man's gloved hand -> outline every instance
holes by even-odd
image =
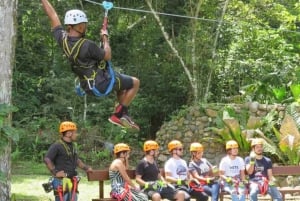
[[[215,181],[216,178],[214,177],[207,177],[206,180],[207,185],[208,184]]]
[[[250,163],[251,165],[255,164],[256,156],[255,152],[253,151],[251,151],[249,156],[250,158]]]
[[[146,189],[151,189],[156,190],[158,187],[155,182],[147,182],[144,187]]]
[[[186,181],[184,180],[178,179],[177,182],[178,187],[179,186],[186,185]]]
[[[230,177],[227,177],[226,180],[227,183],[232,183],[233,181],[234,180]]]
[[[270,179],[268,184],[270,185],[268,186],[275,186],[276,184],[276,179],[274,177]]]
[[[212,172],[214,175],[218,173],[219,171],[218,167],[217,166],[213,166],[212,168]]]

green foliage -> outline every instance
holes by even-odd
[[[246,128],[246,124],[241,124],[238,122],[244,122],[242,121],[238,121],[244,119],[247,113],[243,113],[237,114],[234,109],[235,108],[227,107],[222,111],[222,115],[218,116],[217,115],[216,121],[217,127],[213,127],[211,128],[215,133],[219,135],[220,139],[219,137],[218,142],[225,145],[227,141],[231,140],[235,140],[239,145],[240,154],[244,156],[248,154],[250,149],[250,143],[245,134],[245,132],[243,132]]]
[[[300,161],[299,148],[300,143],[299,138],[299,133],[293,133],[287,134],[280,131],[279,127],[283,127],[290,130],[292,125],[296,122],[300,121],[300,117],[299,112],[292,106],[296,103],[292,103],[291,105],[287,106],[285,117],[287,117],[292,114],[293,119],[289,118],[284,122],[278,117],[278,113],[273,110],[267,116],[263,118],[264,123],[262,129],[257,131],[258,136],[266,140],[265,146],[264,150],[269,153],[278,157],[281,163],[288,165],[298,165]],[[299,127],[295,129],[299,129]],[[287,132],[289,131],[284,131]]]
[[[288,165],[297,165],[300,161],[300,136],[299,132],[287,134],[279,132],[279,127],[282,126],[287,129],[292,130],[294,129],[299,130],[300,115],[299,104],[293,103],[287,107],[286,116],[290,114],[294,119],[287,119],[285,123],[278,115],[278,111],[274,109],[270,111],[267,115],[262,118],[251,118],[244,112],[237,113],[233,108],[229,107],[224,108],[222,113],[215,118],[216,126],[211,128],[220,138],[214,139],[223,144],[230,140],[234,140],[238,142],[241,155],[249,155],[251,139],[259,137],[264,139],[264,152],[278,162]],[[295,121],[296,128],[291,127]]]
[[[96,138],[107,139],[112,142],[126,141],[137,145],[145,139],[154,139],[156,132],[164,122],[170,119],[174,113],[182,107],[193,102],[193,91],[181,64],[168,46],[152,14],[116,9],[109,11],[109,24],[110,42],[113,54],[112,64],[117,71],[140,78],[141,84],[139,92],[130,106],[130,114],[141,127],[140,134],[124,133],[118,128],[108,123],[107,119],[112,112],[116,100],[114,94],[102,99],[87,97],[86,101],[74,93],[74,77],[62,53],[51,34],[49,21],[38,1],[20,1],[18,5],[18,26],[16,56],[13,78],[12,101],[20,109],[13,113],[13,126],[25,130],[20,135],[20,142],[13,146],[13,155],[16,159],[20,154],[35,155],[35,160],[40,160],[47,146],[57,138],[57,126],[61,120],[72,120],[79,124],[79,127],[88,132],[87,139],[91,142]],[[220,34],[217,41],[215,56],[213,52],[215,35],[224,5],[224,1],[166,1],[151,1],[157,11],[199,17],[197,20],[160,15],[165,30],[187,66],[191,71],[198,87],[200,102],[206,95],[210,102],[241,102],[252,100],[271,103],[280,101],[289,102],[291,84],[298,84],[300,75],[299,42],[299,4],[296,0],[286,1],[230,1],[224,17],[224,23],[220,25]],[[64,11],[75,8],[83,9],[87,14],[89,20],[87,38],[99,41],[99,30],[104,12],[103,8],[85,1],[71,0],[67,1],[51,1],[63,22]],[[115,6],[123,7],[149,9],[144,1],[114,1]],[[246,115],[238,127],[228,127],[229,132],[241,132],[244,128]],[[223,118],[218,121],[224,125]],[[9,128],[6,132],[12,132]]]
[[[0,143],[0,147],[1,151],[4,147],[6,147],[10,140],[11,141],[15,143],[19,140],[19,131],[15,128],[11,126],[9,119],[10,114],[13,112],[17,111],[17,108],[13,106],[5,104],[0,104],[0,136],[1,140]]]

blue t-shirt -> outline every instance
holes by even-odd
[[[269,169],[272,169],[272,162],[270,158],[263,156],[262,160],[261,158],[260,160],[256,159],[254,167],[254,169],[253,173],[249,175],[249,179],[252,181],[257,181],[262,180],[263,176],[264,177],[268,179],[269,179],[267,173]],[[249,156],[245,158],[245,163],[246,165],[250,163],[250,158]]]

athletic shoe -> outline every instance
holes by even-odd
[[[131,128],[139,131],[140,129],[138,125],[134,122],[132,120],[128,115],[124,114],[123,115],[120,119],[121,122],[123,126],[127,128]]]
[[[112,122],[111,123],[121,127],[124,128],[124,126],[121,121],[120,118],[118,118],[114,113],[108,120],[110,121],[108,122]]]

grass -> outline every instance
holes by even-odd
[[[46,167],[43,163],[36,163],[28,161],[20,161],[16,162],[12,161],[12,179],[11,185],[12,201],[54,201],[53,191],[47,194],[43,189],[42,184],[48,182],[50,175]],[[98,190],[98,182],[88,182],[85,172],[79,171],[79,175],[81,178],[79,185],[79,192],[78,201],[88,201],[93,198],[97,198],[99,193]],[[110,188],[108,182],[105,187],[106,188],[105,193],[108,193]]]

